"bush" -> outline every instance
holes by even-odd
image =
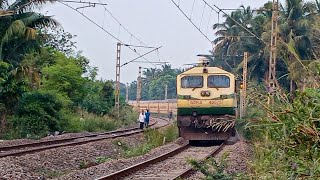
[[[125,152],[125,156],[127,157],[131,157],[138,156],[144,154],[148,152],[152,149],[162,145],[165,143],[171,142],[177,138],[178,137],[178,133],[177,128],[175,125],[171,125],[164,130],[152,129],[146,129],[144,133],[146,142],[136,147],[132,148],[126,148]]]
[[[296,97],[292,104],[285,98],[275,99],[274,112],[272,108],[262,107],[262,110],[265,111],[265,115],[257,118],[259,120],[250,121],[248,126],[253,133],[257,134],[259,133],[254,142],[255,157],[252,166],[251,176],[254,177],[259,176],[268,179],[297,179],[301,178],[310,179],[317,179],[320,175],[320,154],[319,150],[320,140],[320,135],[319,131],[320,127],[319,123],[320,111],[320,94],[319,90],[312,89],[308,89],[304,92],[297,92]]]
[[[104,131],[108,131],[116,129],[116,126],[117,128],[116,122],[110,120],[102,119],[87,119],[83,122],[82,123],[82,129],[85,131],[93,132]]]
[[[54,95],[47,93],[33,92],[31,93],[27,93],[23,94],[18,104],[13,120],[13,125],[20,133],[21,137],[27,137],[27,135],[42,136],[48,133],[48,131],[52,131],[51,132],[60,130],[64,124],[63,119],[62,113],[61,115],[62,104]]]

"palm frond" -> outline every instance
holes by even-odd
[[[44,4],[56,2],[55,0],[16,0],[15,2],[8,7],[8,11],[9,10],[15,11],[20,14],[28,11],[32,11],[34,9],[40,9]]]
[[[214,24],[212,28],[214,29],[212,30],[219,29],[227,29],[226,25],[224,24],[226,23],[218,23]]]
[[[36,27],[40,27],[55,26],[59,26],[60,24],[54,19],[50,16],[44,16],[44,15],[32,12],[28,12],[30,13],[25,13],[26,17],[20,19],[25,25],[33,28]]]

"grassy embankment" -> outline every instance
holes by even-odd
[[[120,115],[121,119],[115,119],[116,115],[112,114],[103,116],[92,115],[94,114],[83,113],[83,120],[81,120],[81,113],[77,113],[65,112],[62,113],[63,118],[63,122],[59,126],[59,131],[66,133],[91,132],[98,132],[114,130],[123,126],[127,126],[128,125],[137,123],[137,113],[133,111],[130,107],[122,109]],[[12,117],[8,119],[8,131],[2,135],[0,135],[0,139],[11,139],[26,138],[37,139],[41,138],[45,136],[50,132],[44,131],[39,132],[35,129],[37,129],[37,124],[34,124],[30,129],[25,129],[19,126],[15,127],[14,123],[17,123],[17,120]]]
[[[142,155],[157,147],[173,141],[178,138],[178,132],[177,128],[175,124],[172,124],[165,128],[161,129],[145,129],[144,132],[144,138],[142,143],[136,146],[130,146],[123,142],[116,140],[115,139],[114,144],[120,146],[122,152],[120,153],[125,157],[132,157]]]

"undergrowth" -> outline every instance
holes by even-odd
[[[304,92],[297,92],[294,100],[291,104],[285,95],[277,94],[273,107],[266,106],[267,98],[257,93],[251,94],[251,104],[248,108],[248,114],[245,120],[242,121],[242,133],[248,138],[252,140],[254,153],[253,161],[249,164],[250,166],[248,177],[256,179],[320,179],[320,153],[319,149],[320,137],[320,125],[319,121],[320,113],[320,91],[315,89],[308,89]]]
[[[136,123],[137,113],[133,111],[131,107],[122,107],[120,117],[122,118],[118,120],[114,114],[102,116],[92,115],[94,114],[83,113],[83,120],[80,113],[76,113],[64,111],[61,112],[63,119],[63,123],[61,123],[60,127],[57,131],[66,133],[70,132],[74,133],[83,132],[97,132],[114,130],[121,127]],[[4,133],[0,135],[0,139],[17,139],[22,138],[39,139],[47,135],[51,132],[47,129],[41,131],[37,131],[37,125],[32,125],[32,132],[22,126],[14,126],[14,124],[18,120],[13,117],[9,117],[7,122],[8,130]]]
[[[150,151],[150,150],[162,145],[173,141],[178,137],[178,133],[177,128],[175,125],[170,125],[170,126],[166,128],[161,130],[155,129],[145,129],[144,132],[144,143],[135,147],[130,147],[126,144],[115,140],[114,144],[120,146],[125,157],[132,157],[142,155]]]

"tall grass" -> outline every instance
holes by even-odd
[[[135,147],[129,147],[129,146],[125,144],[120,142],[124,156],[127,157],[132,157],[142,155],[150,151],[150,150],[160,146],[167,143],[171,142],[177,138],[178,136],[178,131],[176,126],[174,125],[170,125],[170,126],[162,130],[154,129],[146,129],[144,132],[144,143]]]
[[[319,150],[320,136],[319,130],[320,128],[320,91],[313,89],[308,89],[304,92],[297,92],[295,99],[291,104],[285,95],[276,96],[274,107],[268,107],[263,102],[267,100],[262,96],[251,101],[253,106],[247,108],[250,110],[255,110],[259,113],[249,111],[247,118],[243,123],[245,125],[243,129],[245,133],[249,134],[253,143],[254,153],[253,161],[251,165],[249,177],[253,178],[257,177],[265,179],[320,179],[320,154]]]
[[[62,111],[64,121],[61,123],[61,127],[58,131],[63,131],[66,133],[70,132],[74,133],[83,132],[97,132],[114,130],[121,127],[136,123],[138,114],[132,110],[132,108],[128,106],[121,107],[120,119],[117,119],[115,114],[110,114],[108,117],[107,115],[103,116],[99,116],[82,112],[77,113],[66,111]],[[22,129],[15,128],[12,124],[13,124],[13,118],[9,116],[8,120],[8,124],[9,130],[5,133],[0,135],[0,139],[11,139],[26,138],[38,139],[45,136],[50,132],[43,132],[36,135],[27,133]],[[81,120],[81,114],[85,115],[84,116],[83,120]],[[27,134],[27,136],[24,135]]]
[[[107,116],[97,116],[92,114],[88,114],[84,113],[84,117],[82,121],[80,115],[69,115],[68,120],[69,121],[68,125],[65,130],[68,132],[79,132],[86,131],[91,132],[108,131],[113,130],[120,127],[136,123],[136,120],[138,115],[129,107],[122,107],[120,115],[121,119],[117,119],[115,114],[112,113],[111,115]]]

